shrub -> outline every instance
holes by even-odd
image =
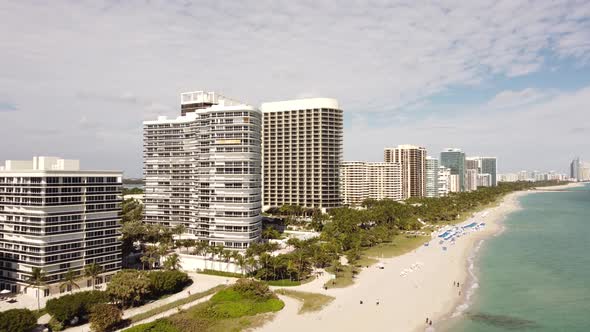
[[[181,332],[181,330],[177,329],[169,320],[165,319],[159,319],[153,322],[143,324],[124,330],[124,332]]]
[[[66,295],[47,301],[46,309],[49,314],[58,321],[62,323],[66,323],[78,316],[82,320],[87,316],[94,305],[109,302],[109,297],[106,292],[93,290],[95,291],[87,291]]]
[[[191,280],[186,273],[180,271],[174,270],[167,271],[150,271],[148,275],[150,282],[150,287],[152,295],[157,296],[162,296],[160,295],[175,293],[180,291],[191,282]]]
[[[116,305],[110,304],[97,304],[91,309],[90,320],[90,326],[93,331],[102,332],[110,331],[122,321],[122,312]]]
[[[0,331],[5,332],[27,332],[31,330],[36,327],[37,323],[37,319],[34,313],[27,309],[12,309],[4,312],[0,312]]]
[[[64,330],[64,324],[56,319],[52,317],[49,322],[48,325],[51,331],[56,332],[58,332]]]
[[[246,297],[253,298],[260,300],[264,300],[276,297],[272,291],[269,288],[267,284],[255,280],[249,279],[238,279],[234,285],[230,288]]]
[[[123,270],[115,274],[108,285],[106,291],[112,298],[125,306],[132,306],[142,302],[150,295],[151,289],[151,284],[149,278],[145,271],[129,270]]]

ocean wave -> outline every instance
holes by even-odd
[[[475,271],[475,261],[478,253],[481,247],[484,242],[483,238],[477,244],[468,257],[468,278],[467,285],[468,283],[467,291],[463,298],[463,302],[457,306],[450,318],[454,318],[463,314],[469,308],[471,303],[471,299],[475,292],[479,287],[479,280]]]

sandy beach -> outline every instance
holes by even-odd
[[[483,239],[498,232],[501,228],[501,222],[506,215],[518,209],[518,198],[534,191],[512,193],[504,197],[503,201],[496,207],[480,211],[460,225],[466,225],[473,222],[486,223],[486,227],[478,231],[474,231],[457,239],[454,245],[445,244],[446,252],[439,243],[439,238],[434,235],[428,246],[423,246],[410,253],[393,258],[379,260],[385,265],[383,270],[374,266],[363,270],[355,281],[355,284],[347,288],[323,290],[320,284],[302,285],[302,290],[326,294],[337,298],[320,312],[301,315],[297,315],[297,302],[286,298],[286,307],[269,323],[258,330],[263,331],[312,331],[325,330],[348,331],[434,331],[442,319],[451,315],[464,300],[467,289],[463,286],[468,280],[468,259],[476,245]],[[421,266],[405,276],[399,274],[416,264]],[[425,325],[426,317],[433,321],[433,327]],[[453,286],[454,281],[459,281],[461,287]]]

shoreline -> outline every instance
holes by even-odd
[[[355,279],[355,283],[349,287],[324,290],[320,287],[306,287],[305,291],[323,294],[335,297],[334,301],[320,312],[298,315],[295,310],[289,310],[289,304],[269,322],[255,331],[294,331],[327,329],[345,331],[361,330],[382,331],[440,331],[455,313],[460,305],[468,306],[477,289],[470,280],[470,275],[475,267],[479,249],[489,237],[499,235],[503,229],[503,220],[511,213],[520,209],[519,198],[528,194],[541,192],[541,190],[511,192],[503,197],[498,205],[477,212],[465,221],[454,226],[466,225],[476,221],[486,223],[484,229],[459,237],[454,245],[447,244],[439,245],[440,239],[434,235],[428,246],[422,246],[409,253],[391,258],[379,259],[385,268],[380,270],[376,265],[362,270]],[[425,324],[426,316],[434,322],[432,328]],[[412,267],[413,271],[402,276],[402,272]],[[453,285],[454,281],[459,281],[462,287],[458,288]],[[584,184],[574,183],[566,186],[567,188]],[[289,289],[298,290],[298,286]]]

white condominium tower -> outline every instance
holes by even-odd
[[[450,169],[443,166],[439,166],[438,177],[438,196],[441,197],[446,196],[449,194],[450,190],[450,179],[451,173]]]
[[[371,162],[355,161],[346,161],[341,164],[340,171],[340,187],[343,205],[360,205],[363,200],[370,198],[379,200],[383,199],[402,200],[401,175],[401,165],[397,163]]]
[[[285,204],[296,205],[306,208],[318,208],[324,211],[328,209],[340,206],[339,179],[339,169],[342,159],[343,113],[335,99],[323,98],[304,99],[264,103],[260,106],[263,113],[263,191],[264,208],[277,207]]]
[[[93,263],[101,265],[104,272],[95,282],[108,281],[111,275],[121,268],[121,258],[120,226],[122,173],[114,171],[81,171],[77,160],[66,160],[53,157],[35,157],[31,160],[7,160],[4,167],[0,167],[0,289],[9,289],[15,292],[23,291],[34,266],[41,269],[47,274],[46,285],[41,294],[45,296],[59,293],[59,282],[70,269],[79,275],[83,273],[84,266]],[[35,294],[34,288],[29,288],[27,293]]]
[[[261,112],[253,107],[227,98],[212,92],[196,91],[181,94],[181,116],[171,119],[160,117],[154,121],[144,121],[144,130],[145,222],[158,223],[168,226],[183,225],[199,240],[205,241],[212,245],[222,245],[228,248],[242,249],[259,240],[261,231],[261,144],[260,140],[261,124]]]
[[[404,199],[411,197],[424,197],[426,194],[426,148],[410,145],[400,145],[395,148],[385,148],[384,153],[384,162],[397,162],[401,164],[402,174],[402,190]]]
[[[425,169],[426,193],[426,197],[439,197],[439,169],[440,167],[438,159],[428,156],[425,161],[426,162]]]

